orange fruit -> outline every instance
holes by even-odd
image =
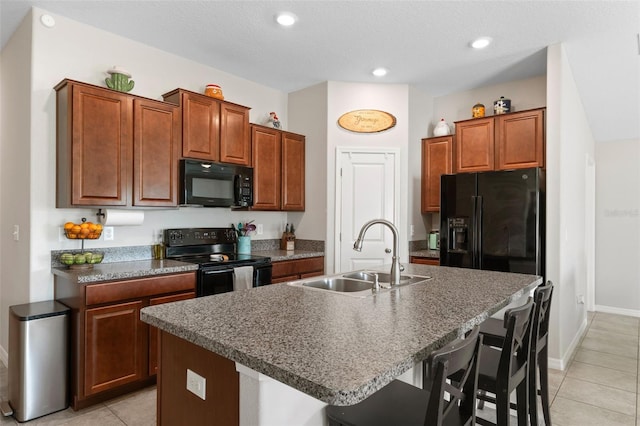
[[[71,230],[72,232],[72,233],[76,234],[80,233],[81,229],[82,229],[80,225],[74,225]]]
[[[97,229],[97,225],[92,223],[89,223],[89,228],[91,231],[95,231]]]
[[[96,225],[96,230],[97,232],[101,232],[103,228],[101,224],[96,224],[95,227]]]
[[[85,222],[81,224],[80,227],[84,229],[85,229],[89,228],[90,224],[90,223]]]
[[[73,222],[66,222],[64,225],[64,229],[67,230],[69,230],[73,228],[74,224]]]

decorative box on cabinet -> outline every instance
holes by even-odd
[[[455,168],[457,172],[471,172],[538,167],[544,167],[545,135],[544,114],[545,108],[530,110],[461,121],[456,122]]]
[[[71,308],[71,402],[72,409],[77,410],[154,383],[157,363],[157,337],[153,328],[140,320],[140,310],[145,306],[195,297],[196,272],[189,272],[144,278],[88,284],[84,285],[56,275],[54,279],[54,298]]]
[[[324,275],[324,256],[320,257],[316,257],[290,260],[278,261],[273,262],[272,271],[272,284],[286,282],[316,276]]]
[[[254,169],[254,210],[271,210],[304,211],[305,207],[305,136],[259,125],[251,124],[252,153],[252,165]]]
[[[236,164],[248,166],[251,164],[251,149],[249,129],[249,112],[250,108],[182,89],[176,89],[163,95],[164,100],[180,106],[182,110],[182,157],[211,161]]]
[[[422,139],[422,158],[421,207],[422,213],[433,212],[438,212],[440,209],[440,177],[444,174],[449,174],[453,172],[453,136],[445,136],[441,137],[427,138]]]
[[[165,207],[177,206],[178,163],[180,138],[180,123],[179,110],[173,105],[71,80],[65,79],[55,87],[57,94],[57,184],[56,207],[61,208],[95,206],[146,207],[150,206]]]

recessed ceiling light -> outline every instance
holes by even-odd
[[[42,16],[41,14],[40,20],[43,25],[48,28],[51,28],[55,26],[55,20],[52,16],[47,14],[43,14]]]
[[[281,12],[283,13],[279,13],[276,17],[276,21],[281,25],[286,27],[291,26],[297,21],[297,17],[293,14],[289,12]]]
[[[372,73],[374,76],[381,77],[386,75],[388,71],[384,68],[377,68],[373,70]]]
[[[492,41],[493,40],[489,37],[481,37],[474,40],[470,43],[471,47],[475,48],[476,49],[482,49],[490,45]]]

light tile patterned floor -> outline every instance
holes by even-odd
[[[552,423],[556,426],[615,426],[619,425],[640,426],[640,397],[639,354],[640,318],[600,313],[589,313],[587,331],[566,371],[549,370]],[[148,426],[156,424],[156,387],[152,387],[76,412],[68,409],[25,423],[29,425],[122,426]],[[7,368],[0,363],[0,397],[7,400]],[[0,418],[0,426],[18,424],[13,418]],[[481,412],[482,417],[491,418],[491,413],[486,409]],[[517,424],[513,416],[511,424]]]

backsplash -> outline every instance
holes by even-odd
[[[108,263],[128,261],[148,260],[153,258],[153,246],[148,245],[136,246],[112,247],[99,248],[88,250],[84,252],[92,251],[105,253],[102,263]],[[251,240],[251,251],[259,251],[280,250],[280,239],[268,239],[266,240]],[[296,250],[324,252],[324,241],[296,239],[295,245]],[[83,250],[78,249],[74,250],[51,250],[51,267],[61,267],[65,265],[60,262],[60,255],[63,253],[81,253]]]

